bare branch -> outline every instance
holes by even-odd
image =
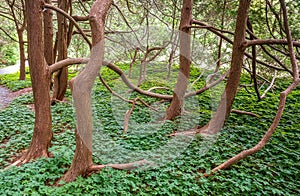
[[[70,20],[74,25],[86,41],[89,45],[91,49],[92,44],[86,35],[78,24],[74,18],[64,11],[52,5],[48,4],[43,4],[44,8],[48,8],[54,10],[58,12]]]
[[[299,70],[298,68],[296,59],[294,51],[294,45],[296,45],[296,43],[292,41],[291,31],[290,31],[288,19],[286,7],[284,0],[280,0],[281,7],[283,12],[284,22],[284,26],[287,38],[288,45],[290,57],[291,62],[293,69],[293,76],[294,80],[300,79],[299,78]]]
[[[275,70],[273,78],[268,88],[266,89],[261,97],[262,100],[266,95],[268,91],[272,88],[275,82],[277,75],[277,71]]]
[[[232,113],[240,114],[245,115],[253,116],[254,117],[258,117],[258,115],[252,112],[243,111],[234,109],[232,109],[231,112]]]
[[[49,72],[52,73],[53,73],[62,68],[70,65],[77,64],[84,64],[88,63],[89,59],[87,58],[71,58],[69,59],[65,59],[55,63],[50,66],[49,67]]]

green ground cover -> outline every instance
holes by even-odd
[[[69,101],[52,106],[54,136],[50,150],[54,158],[39,159],[19,167],[13,167],[0,173],[0,195],[137,195],[300,195],[300,189],[300,91],[299,87],[288,96],[287,105],[279,126],[270,141],[263,150],[239,162],[230,168],[205,178],[202,174],[243,150],[251,147],[257,143],[271,124],[276,111],[279,99],[279,92],[289,84],[288,80],[281,79],[277,81],[276,86],[263,101],[258,102],[251,87],[247,89],[251,94],[242,87],[239,91],[233,108],[237,109],[254,112],[260,116],[256,118],[243,115],[232,114],[222,132],[206,154],[201,151],[208,140],[199,136],[190,141],[178,156],[172,157],[172,149],[162,165],[155,167],[138,169],[131,171],[123,171],[106,168],[100,172],[88,177],[80,177],[75,181],[58,187],[52,186],[56,179],[61,177],[71,164],[74,153],[75,145],[74,131],[75,121],[70,92],[67,93]],[[198,97],[198,114],[190,121],[178,119],[174,122],[153,123],[159,115],[154,115],[145,106],[137,105],[131,117],[128,133],[122,133],[122,112],[131,107],[129,104],[119,108],[120,116],[113,107],[116,103],[108,91],[97,81],[93,91],[93,100],[95,129],[94,138],[94,163],[104,163],[130,161],[143,156],[148,158],[156,155],[153,151],[161,146],[165,146],[171,139],[167,135],[178,129],[185,128],[195,124],[204,125],[211,116],[211,111],[214,106],[211,102],[211,95],[208,91]],[[33,102],[32,94],[27,94],[15,99],[8,108],[0,111],[0,169],[6,168],[15,156],[29,145],[33,130],[34,114],[27,105]],[[119,78],[108,70],[103,69],[102,73],[114,89],[119,90]],[[13,90],[21,84],[11,75],[4,83]],[[156,79],[143,84],[142,88],[147,89],[153,86],[165,83]],[[143,97],[131,92],[128,98],[142,97],[147,103],[153,103],[158,100]],[[199,72],[195,69],[192,73],[192,79],[198,77]],[[205,80],[201,79],[196,85],[195,89],[203,85]],[[249,82],[245,75],[242,83]],[[122,156],[119,152],[131,152]],[[164,84],[173,86],[172,82]],[[152,152],[146,155],[142,152]],[[190,119],[189,112],[186,118]],[[152,159],[158,162],[160,159]],[[178,128],[178,124],[183,127]]]

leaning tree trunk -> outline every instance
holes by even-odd
[[[58,56],[57,61],[59,61],[63,60],[67,58],[67,23],[66,19],[62,14],[58,13],[57,12],[58,28],[58,35],[57,33],[58,39],[57,46],[58,52]],[[66,92],[68,84],[68,69],[69,68],[65,67],[56,72],[54,79],[54,86],[52,98],[54,100],[58,100],[62,101]],[[68,0],[60,0],[58,1],[59,7],[62,11],[63,10],[67,12],[68,8]]]
[[[218,171],[222,169],[225,169],[246,157],[251,155],[257,152],[263,148],[271,138],[277,127],[283,114],[286,103],[286,100],[288,96],[291,92],[293,90],[298,86],[300,82],[299,73],[299,68],[297,64],[297,60],[294,51],[293,41],[289,26],[287,11],[286,6],[284,0],[280,0],[281,7],[283,14],[284,25],[287,38],[289,52],[291,64],[292,64],[293,72],[293,82],[287,89],[280,93],[280,100],[277,112],[272,124],[271,125],[268,130],[258,144],[251,148],[243,151],[231,158],[226,161],[220,165],[212,169],[211,173],[217,172]]]
[[[181,19],[179,31],[180,41],[180,58],[179,56],[180,63],[180,67],[176,85],[174,90],[173,97],[171,104],[167,111],[165,119],[169,120],[174,118],[180,115],[183,110],[184,104],[184,96],[188,85],[188,81],[190,76],[190,70],[191,60],[190,58],[191,54],[191,50],[190,46],[191,44],[191,40],[190,36],[191,34],[191,30],[190,26],[192,18],[192,14],[193,0],[183,0],[183,6],[181,12]]]
[[[243,62],[244,53],[246,48],[244,47],[246,32],[246,27],[249,9],[251,0],[239,0],[239,6],[234,37],[233,50],[232,55],[231,66],[227,83],[224,91],[219,105],[216,112],[213,117],[208,124],[207,128],[203,132],[211,134],[214,134],[220,131],[229,115],[230,114],[232,105],[239,85]]]
[[[45,62],[44,57],[43,50],[44,52],[43,44],[42,31],[43,33],[42,24],[42,10],[41,6],[43,2],[40,0],[25,0],[26,8],[26,12],[28,28],[28,45],[29,65],[32,85],[34,101],[35,111],[35,120],[33,137],[30,145],[28,150],[21,158],[21,159],[15,163],[25,163],[32,159],[40,157],[48,157],[48,148],[50,144],[52,136],[51,124],[50,99],[49,93],[50,89],[49,84],[50,78],[49,76],[47,63]]]
[[[112,0],[96,0],[91,9],[89,17],[92,31],[92,37],[93,45],[90,60],[87,65],[85,69],[76,77],[71,81],[71,86],[74,103],[76,114],[77,121],[76,136],[76,148],[74,158],[72,164],[70,168],[67,172],[61,179],[68,182],[75,180],[77,176],[81,175],[85,175],[93,164],[92,159],[92,118],[91,97],[91,93],[92,87],[97,76],[99,72],[103,60],[104,52],[104,26],[106,15],[112,3]]]

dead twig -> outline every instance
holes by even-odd
[[[232,108],[231,113],[233,113],[245,115],[253,116],[254,117],[258,117],[258,115],[254,113],[250,112],[244,111],[233,109]]]

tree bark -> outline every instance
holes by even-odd
[[[76,142],[76,148],[74,158],[72,164],[70,168],[67,172],[61,179],[68,182],[75,180],[77,176],[84,175],[89,172],[89,168],[93,165],[92,158],[92,118],[91,97],[91,93],[92,87],[97,76],[99,72],[103,60],[104,52],[104,26],[106,15],[112,3],[112,0],[96,0],[93,5],[90,12],[90,21],[92,32],[92,44],[93,46],[91,54],[91,58],[86,67],[78,76],[71,80],[71,86],[74,103],[76,114],[77,121]]]
[[[57,45],[58,51],[58,56],[57,61],[59,61],[63,60],[67,58],[67,23],[66,19],[62,14],[58,13],[57,12],[58,30],[58,35],[57,33],[58,39]],[[68,84],[68,69],[69,68],[65,67],[56,72],[54,79],[54,86],[52,98],[54,100],[58,100],[62,101],[66,92]],[[67,12],[68,8],[68,0],[59,0],[58,3],[60,9],[66,12]]]
[[[213,117],[208,124],[207,128],[203,132],[210,134],[214,134],[219,132],[223,126],[231,111],[231,108],[240,82],[240,78],[243,64],[243,59],[246,47],[244,47],[246,32],[246,27],[249,9],[251,0],[240,0],[239,3],[238,13],[237,17],[236,26],[234,37],[233,50],[232,55],[231,66],[227,83],[220,102],[216,112]]]
[[[33,137],[31,143],[27,152],[23,155],[19,161],[22,163],[25,163],[33,159],[40,157],[48,157],[48,148],[50,144],[52,137],[51,123],[50,100],[50,96],[49,94],[50,88],[49,84],[50,80],[47,63],[45,62],[44,55],[44,50],[42,32],[43,32],[42,25],[42,11],[41,6],[44,1],[38,0],[25,0],[26,7],[26,11],[28,28],[28,43],[29,65],[32,85],[34,101],[35,111],[35,120]]]
[[[20,73],[19,80],[26,80],[25,61],[26,59],[25,56],[25,51],[24,42],[24,38],[23,34],[24,30],[17,29],[19,30],[17,30],[18,36],[19,46],[20,62]]]
[[[46,61],[48,65],[52,65],[54,63],[53,42],[53,13],[50,9],[46,9],[44,12],[43,18],[44,22],[44,56]],[[51,4],[52,0],[45,0],[45,3]]]
[[[191,28],[188,27],[191,25],[192,17],[193,0],[183,0],[183,6],[181,12],[180,32],[179,37],[180,35],[180,57],[179,55],[180,67],[176,85],[174,90],[173,97],[171,104],[167,111],[165,119],[168,120],[173,119],[181,114],[183,110],[184,104],[184,96],[188,85],[188,81],[190,76],[190,72],[191,58],[190,60],[191,52],[191,37],[190,39],[191,32]]]

